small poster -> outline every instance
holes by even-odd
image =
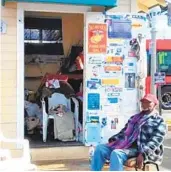
[[[101,55],[97,55],[99,56],[90,56],[88,59],[88,64],[99,65],[103,64],[102,63],[102,61],[104,57]]]
[[[116,128],[118,123],[118,118],[113,118],[115,119],[111,120],[111,129],[118,129]]]
[[[99,120],[99,116],[90,116],[90,123],[99,123],[100,121]]]
[[[93,75],[93,77],[98,77],[100,75],[101,65],[96,65],[92,67],[92,70],[91,75]]]
[[[87,88],[92,89],[98,89],[101,85],[101,80],[100,79],[92,78],[91,79],[87,81]]]
[[[124,66],[119,65],[115,65],[114,63],[113,65],[111,64],[107,65],[105,65],[101,68],[101,72],[100,76],[104,78],[109,78],[122,77],[123,67]]]
[[[107,52],[107,25],[105,24],[89,24],[88,27],[88,53],[92,54],[96,54],[105,53]]]
[[[132,36],[131,32],[132,26],[132,25],[130,20],[118,19],[119,20],[115,19],[108,19],[107,18],[106,23],[108,23],[108,37],[111,39],[117,38],[130,39]]]
[[[113,119],[111,122],[111,129],[116,129],[116,123]]]
[[[96,123],[87,123],[85,128],[86,128],[85,136],[85,140],[86,144],[89,143],[89,144],[93,143],[97,143],[96,144],[101,142],[101,127],[100,123],[94,124]]]
[[[88,96],[88,110],[99,110],[100,108],[100,94],[96,93],[89,93]]]
[[[103,117],[101,120],[101,127],[103,128],[107,126],[107,117]]]
[[[135,88],[135,73],[125,73],[125,88]]]
[[[121,56],[107,56],[105,60],[105,63],[108,64],[122,65],[123,65],[123,57]]]
[[[157,72],[159,73],[155,73],[154,76],[154,80],[155,84],[165,84],[165,80],[166,76],[165,77],[165,72]]]
[[[106,73],[113,72],[120,72],[122,69],[122,67],[118,65],[109,65],[111,66],[107,65],[109,66],[104,66],[104,70]]]

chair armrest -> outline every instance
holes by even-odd
[[[43,122],[45,122],[47,120],[48,116],[47,112],[46,111],[46,105],[43,97],[41,101],[42,105],[43,117]]]
[[[75,97],[71,97],[71,98],[75,105],[74,112],[78,109],[79,105],[79,102],[78,101]]]
[[[78,127],[79,115],[79,103],[77,99],[73,97],[71,97],[72,101],[73,101],[75,106],[74,107],[74,114],[75,120],[76,134],[76,139],[78,142],[78,135],[79,135],[78,131]]]

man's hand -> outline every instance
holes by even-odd
[[[141,153],[139,153],[138,157],[136,159],[136,167],[140,169],[142,169],[144,160],[143,154]]]

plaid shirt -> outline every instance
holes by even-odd
[[[140,133],[136,142],[137,144],[137,151],[143,153],[145,159],[145,163],[147,161],[150,161],[155,162],[159,164],[162,162],[163,156],[163,145],[164,137],[166,134],[166,125],[163,119],[158,113],[157,111],[154,111],[152,115],[148,119],[144,125],[142,125]],[[125,136],[125,134],[124,133],[127,127],[129,122],[131,121],[134,116],[132,116],[128,121],[128,122],[125,126],[119,133],[115,135],[110,138],[112,140],[124,140]],[[132,149],[127,149],[127,150],[128,157],[132,157],[130,156],[136,153],[131,152]]]

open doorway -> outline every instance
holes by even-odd
[[[35,12],[25,12],[24,21],[24,42],[25,52],[24,56],[25,62],[25,83],[24,87],[25,91],[25,98],[24,117],[25,121],[24,126],[25,136],[30,142],[31,147],[40,147],[59,146],[78,145],[82,144],[83,140],[83,91],[82,87],[83,83],[83,27],[84,14],[55,13]]]

